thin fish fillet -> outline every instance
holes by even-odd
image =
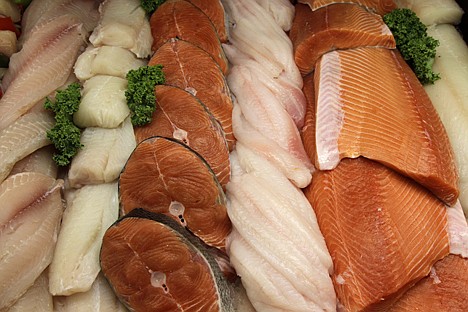
[[[301,4],[297,4],[295,18],[289,35],[293,44],[295,61],[303,76],[313,71],[317,60],[324,54],[330,51],[340,49],[348,49],[366,46],[375,47],[382,47],[394,49],[396,45],[392,34],[390,30],[383,21],[382,17],[367,11],[363,8],[359,6],[351,4],[336,4],[313,11],[307,5]]]
[[[163,65],[166,80],[166,84],[178,87],[187,91],[198,98],[208,109],[213,116],[218,120],[223,128],[230,151],[233,148],[235,140],[232,130],[232,101],[228,85],[222,72],[214,60],[202,49],[186,41],[173,39],[166,43],[158,49],[149,62],[149,65],[155,65],[159,64]]]
[[[187,0],[191,3],[197,7],[207,15],[213,24],[214,28],[215,28],[220,41],[225,44],[228,40],[228,18],[224,9],[224,7],[220,0]]]
[[[393,0],[299,0],[298,3],[308,4],[312,10],[316,10],[322,7],[338,3],[350,3],[359,5],[364,7],[370,11],[378,14],[383,15],[390,12],[396,8],[398,8]]]
[[[403,295],[396,304],[386,311],[393,312],[411,312],[415,311],[434,312],[463,312],[468,311],[468,260],[454,255],[450,255],[435,263],[430,275],[421,280]]]
[[[58,33],[43,43],[45,45],[44,49],[39,50],[24,63],[24,67],[19,71],[0,100],[0,130],[4,129],[18,118],[24,114],[38,102],[64,84],[70,74],[81,47],[85,44],[81,24],[76,24],[59,29]],[[31,48],[26,43],[22,50],[27,51]]]
[[[9,308],[6,312],[54,312],[54,307],[53,298],[48,289],[49,284],[48,275],[48,270],[46,269],[41,274],[34,282],[34,284],[30,287],[28,289],[24,295],[16,301],[14,305]]]
[[[48,144],[48,146],[41,148],[30,154],[16,163],[12,169],[10,175],[23,172],[34,172],[41,173],[48,176],[55,178],[57,177],[58,168],[56,164],[53,159],[53,155],[55,151],[54,146]]]
[[[456,0],[394,0],[398,7],[408,8],[415,12],[423,24],[427,25],[427,26],[439,24],[460,24],[464,12]],[[459,1],[460,4],[463,1]]]
[[[316,137],[317,153],[316,166],[322,170],[334,169],[342,158],[363,156],[377,161],[413,179],[430,190],[439,198],[450,205],[454,204],[458,197],[458,177],[453,152],[445,129],[426,92],[412,71],[397,51],[379,48],[360,48],[356,49],[337,51],[326,53],[317,64],[314,75],[316,98]]]
[[[444,204],[424,188],[413,181],[376,162],[361,157],[356,159],[345,159],[332,171],[316,171],[310,186],[304,192],[314,208],[320,228],[324,236],[334,264],[333,280],[338,299],[347,310],[354,311],[383,308],[390,304],[403,292],[416,282],[428,274],[434,262],[449,254],[449,239],[447,231],[447,212]]]
[[[295,9],[294,5],[288,0],[255,0],[258,4],[267,10],[274,19],[279,26],[285,31],[289,31],[291,27],[293,21]]]
[[[450,253],[455,255],[459,255],[465,258],[468,258],[468,225],[464,214],[461,206],[458,201],[453,207],[447,207],[447,214],[448,226],[447,230],[449,235]]]

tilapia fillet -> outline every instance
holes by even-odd
[[[342,158],[363,156],[377,161],[413,179],[430,190],[438,197],[450,205],[454,204],[458,197],[458,174],[456,169],[453,151],[443,125],[424,89],[398,51],[379,48],[359,48],[349,50],[335,51],[325,54],[317,64],[314,75],[316,100],[316,166],[322,170],[334,169]]]
[[[413,181],[376,162],[361,157],[356,159],[344,159],[336,169],[329,171],[316,171],[311,184],[305,192],[316,212],[318,222],[333,260],[334,270],[332,277],[339,302],[349,311],[360,311],[364,309],[375,309],[384,307],[410,286],[428,274],[434,262],[449,254],[449,239],[447,231],[447,212],[444,204],[424,188]]]
[[[298,3],[308,4],[312,10],[316,10],[320,8],[338,3],[350,3],[362,6],[372,12],[374,12],[380,15],[383,15],[392,11],[397,7],[393,0],[299,0]]]

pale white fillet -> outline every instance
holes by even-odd
[[[47,268],[35,281],[34,283],[21,298],[19,298],[14,305],[4,312],[54,312],[53,298],[48,289],[48,273]]]
[[[30,154],[40,148],[50,144],[50,141],[47,137],[46,132],[53,127],[54,120],[49,114],[44,112],[45,113],[30,113],[25,115],[14,122],[6,128],[0,131],[0,182],[6,178],[15,164],[17,162]]]
[[[10,175],[23,172],[35,172],[44,174],[51,177],[56,178],[58,169],[57,166],[53,160],[54,147],[50,144],[49,146],[41,148],[22,159],[16,163],[10,173]]]
[[[294,83],[298,88],[302,88],[303,81],[299,71],[294,61],[292,44],[289,38],[286,34],[267,11],[254,1],[248,0],[234,0],[222,2],[229,12],[230,24],[230,42],[237,47],[240,51],[259,62],[268,71],[275,77],[284,75]]]
[[[74,25],[56,29],[56,35],[49,37],[53,39],[42,42],[43,48],[39,50],[34,50],[33,55],[23,62],[6,90],[4,95],[0,100],[0,130],[5,128],[18,118],[23,115],[39,101],[64,84],[70,74],[77,57],[80,49],[84,44],[83,34],[81,24],[74,24]],[[15,62],[14,56],[19,55],[35,47],[28,46],[29,40],[20,52],[12,56],[11,62]]]
[[[448,224],[448,228],[450,248],[450,253],[458,255],[468,259],[468,225],[464,214],[461,206],[459,202],[457,202],[454,207],[447,207]]]
[[[50,263],[52,259],[63,209],[62,199],[60,191],[63,184],[63,180],[56,180],[50,177],[37,173],[20,173],[5,180],[0,186],[0,309],[8,307],[21,297]]]
[[[130,113],[125,96],[125,91],[127,87],[127,80],[123,78],[105,75],[97,75],[85,81],[82,92],[82,96],[78,111],[74,114],[73,119],[74,123],[79,127],[84,128],[90,127],[115,128],[121,124]]]
[[[468,217],[468,135],[468,88],[468,48],[462,37],[452,25],[439,25],[428,29],[429,34],[440,41],[440,45],[437,49],[437,53],[433,67],[434,71],[440,73],[441,79],[437,81],[432,85],[426,85],[425,89],[440,117],[449,137],[454,153],[457,166],[459,173],[459,186],[460,192],[459,199],[467,217]]]
[[[126,78],[127,72],[132,69],[136,69],[147,64],[145,61],[137,58],[133,53],[124,48],[111,46],[103,46],[96,48],[89,46],[78,58],[74,66],[74,71],[77,78],[82,81],[89,79],[96,75],[108,75],[122,78]]]
[[[91,289],[85,292],[78,293],[68,296],[62,296],[54,297],[54,304],[55,312],[85,312],[89,311],[96,312],[123,312],[127,310],[123,304],[119,301],[106,280],[100,273],[92,285]]]
[[[106,129],[93,127],[85,129],[82,134],[81,141],[84,146],[73,159],[71,165],[68,175],[71,187],[77,187],[88,184],[95,184],[111,182],[117,179],[128,158],[136,146],[136,143],[133,128],[129,117],[118,128],[112,129]]]
[[[13,22],[18,23],[21,19],[21,15],[19,7],[10,0],[0,0],[0,15],[6,16],[11,18]]]
[[[11,57],[13,54],[17,52],[17,39],[16,35],[13,31],[7,30],[0,30],[0,53],[7,57]]]
[[[49,269],[49,290],[54,295],[69,295],[90,290],[100,270],[99,255],[102,238],[108,227],[117,220],[119,207],[117,182],[106,184],[88,185],[76,190],[71,190],[66,193],[67,207],[64,213],[61,227],[53,259]]]
[[[256,0],[256,2],[266,10],[275,20],[278,25],[285,31],[289,31],[291,27],[294,17],[295,9],[289,0]]]
[[[145,12],[141,7],[139,0],[104,0],[99,9],[101,16],[99,24],[95,29],[89,38],[91,43],[96,47],[106,45],[113,46],[117,46],[128,49],[140,58],[147,58],[151,53],[152,38],[150,26]]]
[[[462,9],[455,0],[394,0],[398,7],[408,8],[414,11],[420,19],[425,25],[444,24],[459,24],[464,13]]]

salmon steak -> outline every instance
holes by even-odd
[[[173,138],[178,140],[187,145],[202,156],[207,162],[215,173],[218,180],[223,187],[229,182],[230,172],[229,151],[224,137],[224,133],[220,125],[203,104],[194,96],[188,92],[176,87],[165,85],[159,85],[155,87],[156,103],[156,109],[152,117],[152,122],[144,126],[135,128],[135,134],[138,143],[152,136],[160,136]]]
[[[358,5],[363,7],[370,11],[380,15],[384,15],[388,13],[397,8],[396,3],[392,0],[298,0],[299,3],[308,4],[312,10],[316,10],[323,7],[339,3],[350,3]]]
[[[322,170],[334,169],[342,158],[363,156],[377,161],[413,179],[430,190],[438,197],[449,205],[454,205],[459,195],[458,182],[458,174],[451,145],[444,127],[426,92],[410,68],[403,59],[398,51],[381,48],[359,48],[330,52],[324,55],[317,64],[314,74],[316,105],[316,167]]]
[[[228,42],[228,28],[227,26],[228,22],[228,18],[221,0],[187,0],[192,4],[197,7],[204,13],[208,16],[216,30],[218,37],[222,44]]]
[[[302,4],[297,4],[294,19],[289,36],[293,44],[295,61],[302,75],[306,75],[314,70],[315,64],[321,55],[336,49],[347,49],[367,46],[391,48],[392,49],[396,47],[395,41],[390,30],[383,21],[382,17],[372,13],[359,6],[351,4],[337,4],[328,6],[312,11],[309,6]]]
[[[206,244],[224,250],[226,237],[231,230],[231,223],[227,214],[225,195],[214,173],[204,159],[186,145],[176,140],[162,137],[152,137],[139,143],[127,162],[119,178],[119,194],[122,212],[126,214],[136,208],[143,208],[152,212],[163,213],[173,218],[203,240]]]
[[[210,55],[196,46],[186,41],[173,39],[161,46],[156,52],[150,60],[149,65],[153,65],[162,64],[166,79],[166,84],[178,87],[189,92],[200,100],[220,123],[224,131],[230,150],[233,148],[235,140],[232,130],[232,111],[233,105],[228,85],[224,76],[219,67]]]
[[[330,171],[316,171],[309,187],[305,189],[305,193],[315,210],[318,222],[334,264],[334,270],[332,278],[339,302],[345,307],[346,311],[373,311],[392,303],[399,295],[428,274],[435,262],[449,254],[449,238],[447,230],[447,212],[444,204],[424,188],[413,181],[376,162],[361,157],[356,159],[343,159],[338,167]]]
[[[194,44],[209,53],[220,67],[223,73],[226,74],[228,69],[228,63],[223,51],[222,46],[212,22],[206,14],[202,12],[199,8],[187,1],[181,0],[169,0],[160,6],[151,16],[150,23],[153,40],[152,48],[153,52],[157,51],[164,43],[173,38],[185,40]]]

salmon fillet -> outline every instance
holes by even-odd
[[[372,12],[382,15],[388,13],[397,8],[397,6],[393,0],[299,0],[298,3],[308,4],[314,11],[325,6],[338,3],[351,3],[359,5],[367,9]]]
[[[179,0],[170,0],[159,6],[150,19],[151,32],[154,40],[152,46],[153,52],[157,51],[164,43],[173,38],[181,39],[188,41],[201,48],[211,55],[216,62],[220,67],[223,73],[226,74],[228,67],[228,62],[222,49],[221,44],[213,24],[205,13],[202,12],[199,8],[187,1]]]
[[[333,169],[342,158],[363,156],[377,161],[411,178],[426,187],[442,200],[450,205],[455,203],[459,193],[457,184],[458,178],[453,152],[444,127],[428,96],[412,71],[397,51],[380,48],[360,48],[348,50],[336,51],[325,54],[317,64],[314,75],[316,98],[316,166],[322,170]]]
[[[447,213],[444,204],[425,189],[413,181],[376,162],[361,157],[356,159],[343,159],[338,167],[330,171],[316,171],[309,187],[304,190],[316,213],[318,222],[334,264],[333,282],[338,299],[347,311],[371,310],[381,308],[396,299],[400,294],[429,273],[433,263],[449,254],[449,241],[447,231]]]
[[[305,122],[303,127],[300,132],[302,141],[303,141],[305,151],[311,160],[314,160],[316,157],[315,129],[315,100],[314,77],[313,73],[308,75],[303,78],[304,85],[302,90],[306,99],[306,105]]]
[[[218,36],[221,42],[224,43],[228,42],[228,37],[227,16],[224,8],[220,0],[187,0],[192,4],[197,7],[204,13],[208,16],[216,30]]]
[[[161,46],[156,52],[150,60],[149,65],[162,64],[166,79],[166,84],[178,87],[189,92],[200,100],[220,123],[224,131],[230,151],[234,145],[235,138],[232,132],[232,109],[233,105],[228,86],[224,76],[216,62],[204,51],[196,46],[186,41],[173,39]]]
[[[305,75],[313,71],[316,62],[321,55],[330,51],[337,49],[346,49],[367,46],[372,46],[390,48],[395,48],[395,41],[391,32],[383,21],[381,16],[369,12],[360,6],[349,4],[337,4],[325,7],[312,11],[309,6],[302,4],[297,4],[295,16],[289,36],[293,44],[295,61],[302,75]]]

